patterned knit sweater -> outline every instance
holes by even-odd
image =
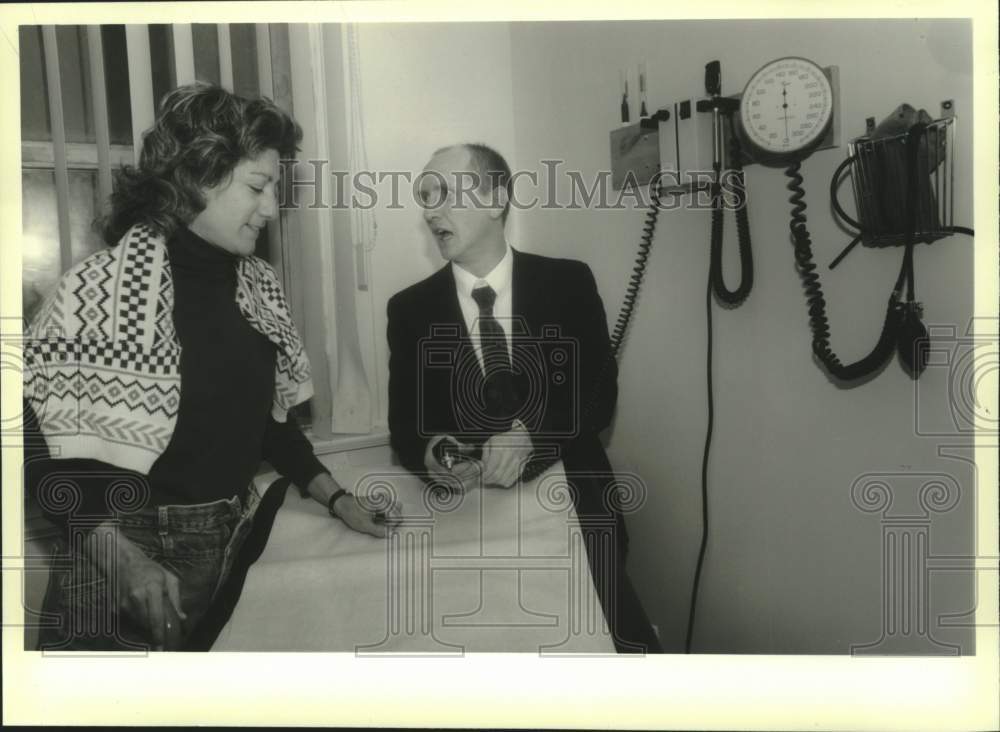
[[[145,474],[170,443],[180,406],[180,346],[172,319],[174,296],[170,265],[164,240],[145,227],[137,224],[114,247],[92,255],[68,271],[42,305],[29,328],[24,348],[25,396],[31,406],[54,458],[90,458]],[[313,395],[308,360],[289,313],[277,276],[268,264],[255,257],[241,257],[237,265],[236,303],[249,324],[276,345],[275,386],[272,414],[278,422],[285,422],[288,409]]]

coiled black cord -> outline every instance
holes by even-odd
[[[732,128],[732,115],[726,114],[722,117],[730,123],[730,160],[737,185],[741,194],[740,204],[736,208],[736,217],[741,273],[740,283],[736,290],[729,290],[725,283],[722,270],[722,258],[724,225],[723,212],[724,208],[722,190],[721,171],[717,168],[712,188],[711,242],[710,263],[710,280],[713,290],[718,298],[727,305],[734,306],[740,303],[748,296],[753,284],[753,266],[752,249],[747,208],[744,192],[746,191],[742,160],[742,151],[738,136]]]
[[[830,343],[830,328],[826,313],[826,305],[811,248],[811,239],[806,223],[803,179],[800,173],[801,161],[796,161],[784,171],[789,180],[787,187],[792,193],[789,200],[792,205],[790,228],[793,240],[795,259],[807,298],[811,329],[813,334],[812,348],[814,353],[831,375],[843,380],[854,380],[873,373],[891,357],[896,344],[896,333],[902,314],[899,301],[903,270],[890,297],[880,338],[872,352],[855,363],[844,365],[833,352]]]
[[[609,352],[594,383],[592,397],[584,406],[581,417],[582,424],[587,424],[600,397],[600,390],[604,387],[610,365],[615,361],[623,345],[641,288],[655,235],[656,227],[660,210],[660,188],[658,178],[654,178],[650,188],[650,205],[647,211],[637,252],[627,288],[610,340]]]
[[[616,358],[623,344],[641,287],[654,237],[660,209],[660,188],[658,179],[654,178],[653,182],[650,186],[650,204],[643,227],[643,231],[632,271],[620,311],[610,339],[610,359]]]
[[[609,369],[616,359],[623,345],[641,288],[654,239],[660,208],[660,192],[659,179],[655,177],[650,187],[650,204],[643,227],[643,231],[632,271],[615,326],[609,340],[610,345],[607,356],[602,363],[601,369],[594,381],[590,399],[586,401],[581,412],[580,424],[582,432],[592,421],[594,411],[600,399],[601,392],[605,387]],[[519,479],[524,482],[531,481],[561,459],[561,456],[548,456],[531,461],[523,469]]]

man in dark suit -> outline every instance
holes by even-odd
[[[590,269],[582,262],[544,257],[516,251],[506,241],[504,228],[510,205],[512,179],[509,167],[500,155],[484,145],[457,145],[436,151],[418,180],[424,218],[447,265],[429,277],[394,295],[388,303],[389,379],[389,423],[392,445],[402,465],[426,479],[448,483],[460,491],[479,486],[515,487],[561,459],[572,491],[598,594],[618,651],[656,651],[660,648],[623,569],[628,540],[623,519],[616,506],[615,480],[598,434],[611,420],[617,397],[617,368],[610,350],[606,314]],[[472,459],[451,461],[456,451]]]

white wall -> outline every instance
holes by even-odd
[[[971,551],[972,469],[962,462],[937,456],[938,441],[914,434],[915,387],[895,362],[871,382],[852,390],[837,390],[812,360],[806,306],[789,243],[786,180],[780,171],[755,167],[747,170],[756,275],[754,290],[743,307],[729,311],[715,306],[715,429],[710,470],[711,533],[702,583],[695,651],[839,653],[879,637],[881,602],[880,518],[852,506],[850,486],[862,474],[889,471],[900,509],[926,472],[953,475],[965,493],[958,507],[931,523],[931,553],[960,554]],[[883,117],[904,100],[937,116],[941,99],[955,98],[960,127],[955,222],[971,226],[971,33],[963,22],[687,22],[511,24],[517,166],[537,169],[542,159],[560,158],[589,177],[609,165],[608,132],[619,124],[618,68],[629,69],[633,92],[638,61],[648,66],[650,108],[684,96],[703,95],[703,64],[720,59],[725,94],[739,91],[756,68],[778,56],[799,55],[840,68],[841,116],[845,139],[862,134],[866,116]],[[621,395],[610,448],[617,468],[638,471],[650,488],[647,506],[632,518],[632,575],[668,649],[681,649],[700,530],[700,468],[706,422],[705,367],[709,219],[707,212],[663,212],[645,287],[621,363]],[[809,224],[825,288],[835,351],[847,362],[866,354],[876,339],[902,251],[858,249],[832,274],[824,267],[850,238],[832,223],[827,194],[831,172],[847,153],[843,147],[814,154],[805,164]],[[645,218],[640,211],[532,211],[521,213],[522,245],[542,253],[583,259],[592,266],[613,323]],[[917,297],[924,302],[926,323],[956,324],[963,332],[972,311],[972,241],[960,235],[916,251]],[[932,614],[972,609],[968,575],[931,576]],[[948,371],[931,368],[919,382],[920,398],[946,420]],[[969,635],[933,628],[935,637],[952,642]],[[727,219],[727,249],[735,251],[735,225]],[[731,287],[737,273],[732,255],[727,270]],[[922,638],[911,638],[905,647],[920,651]]]
[[[506,155],[513,155],[513,119],[511,109],[510,44],[507,24],[374,24],[360,26],[359,43],[370,167],[376,171],[407,171],[415,178],[437,148],[460,142],[485,142]],[[378,382],[372,388],[379,396],[379,418],[385,422],[388,360],[385,305],[391,294],[429,275],[444,264],[430,238],[409,189],[400,185],[400,209],[376,208],[378,235],[371,257]],[[387,179],[379,188],[380,202],[391,198],[391,182]]]

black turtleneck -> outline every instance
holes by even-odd
[[[276,353],[275,345],[246,321],[235,302],[238,257],[209,243],[185,228],[176,233],[167,243],[174,293],[174,324],[181,347],[181,398],[176,426],[168,446],[152,466],[148,475],[152,505],[193,504],[244,495],[263,458],[277,470],[302,488],[324,469],[292,417],[280,424],[271,417]],[[37,470],[56,469],[83,475],[102,474],[94,481],[106,484],[110,473],[126,472],[95,460],[46,460]],[[85,503],[79,510],[84,515],[106,515],[103,485],[82,485]],[[30,486],[42,476],[26,476]],[[62,524],[69,517],[50,517]]]

